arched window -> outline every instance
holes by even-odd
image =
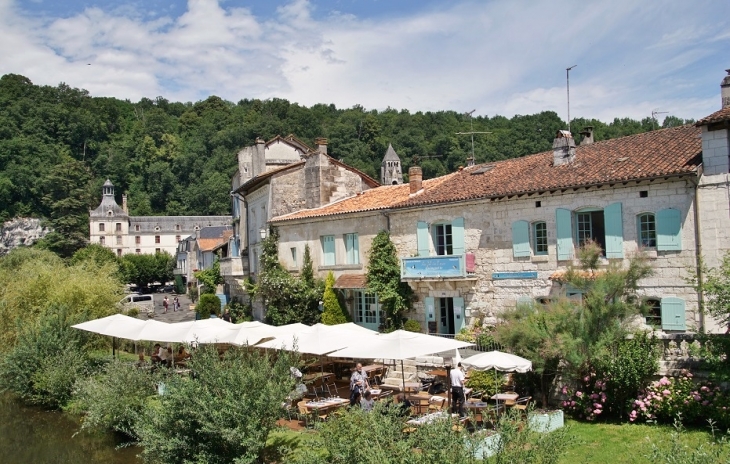
[[[637,222],[638,244],[643,247],[656,247],[656,226],[655,215],[652,213],[644,213],[637,216]]]

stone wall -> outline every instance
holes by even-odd
[[[32,245],[50,232],[50,228],[45,228],[41,226],[41,220],[36,218],[17,218],[4,222],[0,230],[0,256],[7,254],[15,248]]]

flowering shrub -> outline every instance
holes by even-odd
[[[563,387],[562,392],[568,398],[562,402],[562,407],[568,412],[578,418],[585,419],[591,421],[605,413],[608,399],[606,392],[608,383],[606,379],[598,376],[593,372],[583,377],[579,383],[579,387],[574,391],[566,386]]]
[[[629,416],[629,421],[656,421],[670,423],[679,416],[687,423],[703,422],[711,418],[721,427],[727,427],[730,423],[730,397],[718,387],[709,382],[694,383],[692,374],[685,370],[678,378],[663,377],[659,380],[652,383],[633,403],[634,407]]]

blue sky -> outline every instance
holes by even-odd
[[[359,104],[369,109],[450,110],[509,116],[551,110],[566,118],[566,66],[578,65],[570,73],[571,117],[594,117],[607,121],[617,117],[644,118],[656,110],[687,118],[700,118],[720,108],[719,84],[730,65],[730,3],[726,0],[639,2],[632,0],[593,1],[575,0],[446,1],[418,0],[166,0],[0,0],[0,74],[15,73],[27,76],[36,84],[56,85],[60,82],[90,90],[92,95],[137,99],[160,96],[177,101],[197,101],[214,94],[235,102],[243,98],[284,98],[302,104],[333,103],[342,108]]]

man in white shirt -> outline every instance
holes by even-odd
[[[451,409],[452,413],[459,413],[460,416],[465,416],[464,405],[465,401],[464,388],[465,376],[460,361],[456,368],[452,369],[450,373],[451,389],[452,396],[451,403]]]

